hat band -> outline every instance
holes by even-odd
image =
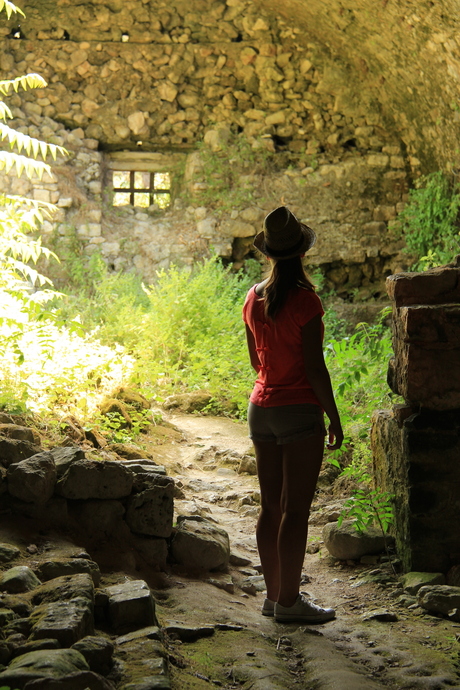
[[[282,258],[283,256],[287,256],[298,250],[300,250],[303,245],[305,237],[301,236],[300,240],[294,245],[287,249],[283,250],[275,250],[271,249],[265,241],[265,247],[266,251],[270,253],[273,257],[278,258]]]

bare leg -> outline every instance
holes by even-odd
[[[316,434],[305,439],[282,446],[283,458],[283,476],[281,498],[281,508],[282,518],[279,528],[278,539],[279,576],[280,588],[276,600],[283,606],[289,607],[294,604],[299,592],[301,574],[305,553],[310,509],[323,457],[324,445],[324,435]]]
[[[267,597],[273,601],[277,601],[279,590],[279,563],[277,546],[279,529],[281,520],[281,495],[283,480],[283,449],[274,442],[254,442],[261,495],[261,507],[256,530],[258,549],[267,590]]]

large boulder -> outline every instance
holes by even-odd
[[[7,472],[8,491],[13,496],[23,501],[40,504],[46,503],[50,499],[53,494],[57,476],[56,466],[51,452],[44,451],[31,457],[9,466]]]
[[[178,518],[179,524],[171,544],[171,556],[179,563],[189,568],[209,570],[222,569],[228,565],[230,554],[230,544],[227,532],[209,521],[197,516],[182,518]]]
[[[94,633],[93,607],[90,601],[86,598],[77,597],[66,601],[54,601],[41,604],[34,610],[30,617],[32,625],[30,640],[47,639],[53,638],[57,639],[62,647],[69,647],[82,638]]]
[[[68,499],[78,499],[82,500],[93,499],[116,499],[128,496],[131,492],[133,481],[133,473],[119,462],[113,461],[80,459],[71,463],[63,474],[58,480],[56,486],[56,493]]]
[[[40,581],[32,570],[27,566],[16,566],[2,573],[0,580],[0,590],[9,593],[21,593],[31,591],[41,584]]]
[[[332,522],[325,525],[322,534],[325,545],[331,555],[336,558],[342,560],[351,560],[358,559],[364,555],[380,553],[385,549],[385,539],[380,529],[373,527],[369,527],[363,532],[357,531],[352,520],[345,520],[339,528],[338,522]],[[386,541],[393,542],[392,538],[387,536]]]

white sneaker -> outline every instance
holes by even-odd
[[[263,616],[273,617],[274,616],[274,612],[275,602],[267,598],[266,597],[261,611],[261,612]]]
[[[322,608],[310,601],[308,601],[304,595],[299,594],[293,606],[289,607],[284,607],[275,602],[274,611],[274,617],[277,622],[291,622],[310,623],[310,624],[326,622],[335,618],[335,610],[332,608]]]

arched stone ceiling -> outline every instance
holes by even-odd
[[[324,89],[343,103],[348,100],[350,107],[378,109],[388,129],[394,131],[409,150],[416,151],[425,171],[439,167],[455,167],[458,163],[460,151],[460,1],[453,0],[285,0],[281,3],[277,0],[255,0],[255,4],[270,11],[283,19],[296,32],[299,43],[314,44],[324,63]]]

